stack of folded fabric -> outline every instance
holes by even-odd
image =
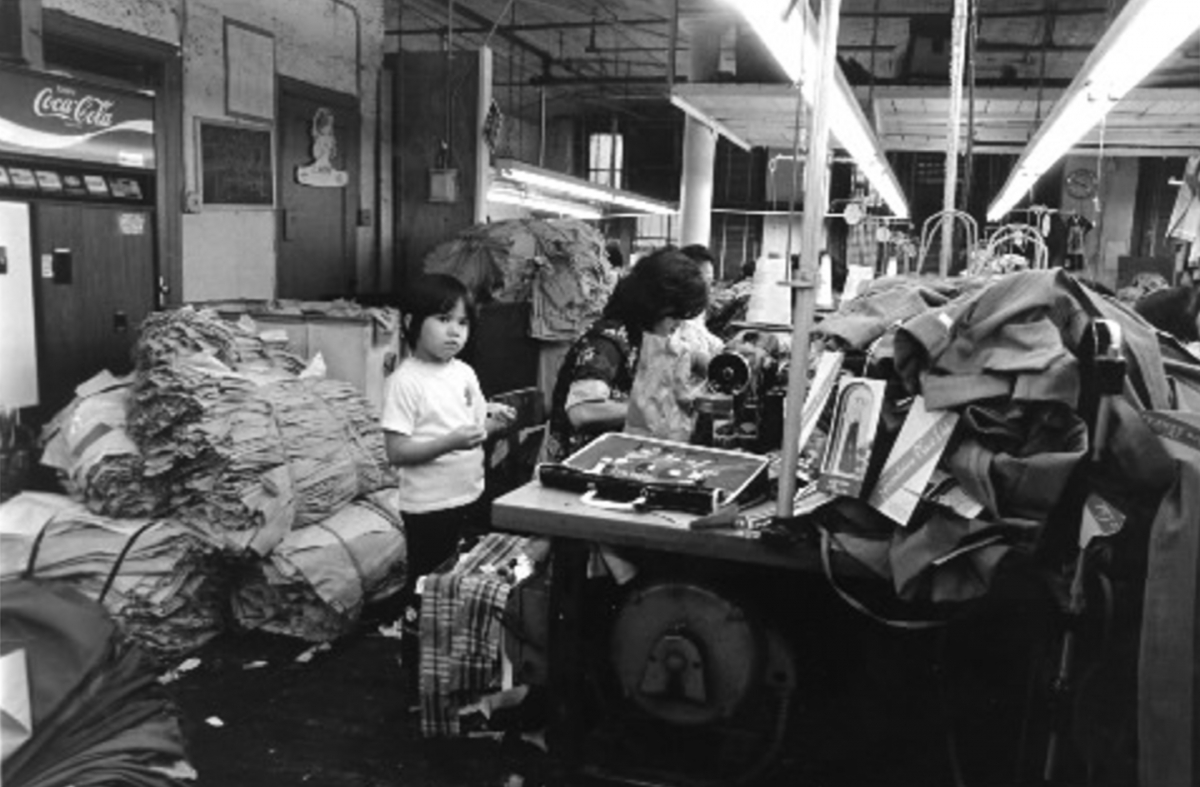
[[[65,496],[27,491],[0,504],[0,578],[8,579],[20,576],[63,582],[104,605],[130,635],[155,653],[170,654],[194,649],[219,632],[223,624],[224,592],[220,572],[213,571],[212,547],[181,523],[168,519],[113,519],[92,514],[81,504]]]
[[[290,530],[324,520],[356,498],[381,488],[390,480],[381,427],[372,406],[351,384],[331,380],[252,374],[232,370],[210,356],[193,356],[139,373],[130,418],[130,430],[145,456],[147,476],[166,478],[169,510],[231,551],[267,554]]]
[[[165,490],[158,479],[145,477],[143,456],[126,431],[126,412],[131,392],[132,378],[116,378],[105,370],[78,387],[76,398],[42,429],[43,449],[42,464],[56,469],[64,487],[72,497],[82,502],[95,513],[113,516],[151,516],[161,512]]]
[[[212,355],[225,364],[238,367],[253,366],[276,368],[296,375],[306,366],[302,358],[288,351],[286,347],[262,340],[250,327],[222,319],[215,311],[185,306],[172,311],[156,312],[148,316],[141,324],[134,354],[137,368],[142,370],[169,363],[179,358],[198,353]]]
[[[265,559],[246,568],[233,595],[233,615],[245,628],[258,628],[314,641],[327,641],[347,632],[366,602],[384,598],[400,590],[405,580],[406,545],[395,489],[376,492],[358,500],[318,524],[292,531]]]

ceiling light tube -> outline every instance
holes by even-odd
[[[1042,174],[1064,155],[1108,113],[1128,91],[1140,82],[1200,26],[1200,3],[1195,0],[1130,0],[1091,53],[1078,74],[1024,150],[987,214],[988,221],[999,221],[1026,195]]]
[[[751,145],[733,132],[721,122],[705,114],[681,96],[673,94],[669,97],[672,104],[699,122],[710,127],[713,131],[729,140],[733,144],[747,152],[751,151]]]
[[[590,206],[528,193],[518,189],[494,183],[488,190],[487,199],[491,202],[515,205],[532,210],[556,213],[581,219],[598,219],[602,217],[601,211]]]
[[[512,159],[497,159],[495,163],[496,178],[525,184],[552,194],[564,194],[604,205],[616,205],[639,212],[665,215],[677,213],[677,207],[669,203],[655,200],[569,176]]]
[[[815,92],[813,80],[805,76],[817,73],[817,24],[807,3],[793,3],[786,0],[741,0],[732,4],[739,10],[790,79],[799,84],[803,97],[811,106]],[[840,145],[848,151],[895,215],[901,218],[909,217],[908,206],[895,176],[887,162],[886,156],[840,68],[835,71],[835,82],[830,110],[830,128]]]

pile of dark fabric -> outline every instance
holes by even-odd
[[[880,282],[822,322],[819,331],[829,344],[859,356],[863,376],[883,381],[886,392],[862,493],[835,497],[809,510],[825,548],[857,561],[889,582],[893,595],[928,616],[964,614],[999,587],[1037,593],[1056,609],[1093,659],[1083,667],[1073,699],[1076,769],[1094,784],[1189,784],[1194,782],[1194,731],[1200,728],[1200,706],[1195,702],[1200,556],[1200,365],[1170,337],[1161,336],[1133,310],[1100,294],[1060,270],[1040,270],[977,280]],[[919,406],[922,411],[953,416],[953,427],[935,455],[936,466],[904,522],[885,514],[875,493],[906,420]],[[906,471],[924,463],[933,441],[913,441]],[[1077,571],[1088,602],[1071,608],[1065,599]],[[1122,714],[1099,710],[1123,702]]]
[[[178,787],[197,776],[186,760],[181,731],[175,711],[156,681],[153,665],[141,650],[127,642],[100,606],[67,587],[19,580],[0,584],[4,602],[0,615],[0,644],[6,684],[6,710],[22,708],[12,728],[5,724],[3,781],[11,787],[99,787],[116,784],[144,787]]]

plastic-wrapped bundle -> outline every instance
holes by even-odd
[[[284,346],[266,342],[245,326],[222,319],[215,311],[185,306],[175,310],[151,313],[141,324],[135,351],[135,361],[138,369],[143,370],[197,353],[209,353],[225,364],[236,367],[251,366],[274,367],[293,374],[299,373],[305,365],[304,361]]]
[[[11,579],[20,576],[61,581],[104,605],[129,635],[154,652],[168,655],[195,649],[222,630],[225,589],[218,572],[214,572],[214,548],[183,523],[169,519],[113,519],[93,514],[79,503],[59,494],[26,492],[0,504],[0,579]]]
[[[313,641],[327,641],[345,633],[356,621],[364,603],[389,596],[402,588],[406,573],[406,543],[394,489],[378,492],[356,501],[317,525],[289,533],[267,558],[246,569],[233,596],[234,619],[247,628],[260,628]]]
[[[383,487],[391,478],[377,414],[363,396],[349,383],[322,379],[256,377],[232,371],[211,358],[195,357],[170,365],[153,368],[140,375],[130,416],[130,429],[145,457],[147,476],[165,476],[169,491],[168,509],[230,550],[268,553],[291,529],[318,523],[358,497]]]
[[[165,490],[159,479],[145,477],[143,456],[126,431],[126,412],[131,392],[131,378],[115,378],[105,370],[79,387],[76,398],[42,429],[43,448],[42,464],[56,469],[64,487],[72,497],[82,502],[94,513],[112,516],[151,516],[161,511]]]

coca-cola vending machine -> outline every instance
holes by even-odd
[[[154,97],[148,94],[91,84],[59,75],[0,66],[0,212],[7,218],[0,226],[0,256],[8,260],[0,269],[0,289],[6,301],[32,300],[32,309],[5,309],[0,315],[0,335],[34,337],[35,357],[32,362],[15,352],[0,354],[0,376],[36,374],[37,419],[48,417],[70,400],[75,387],[105,367],[116,374],[128,372],[137,325],[156,306]],[[19,345],[28,354],[29,341]]]

